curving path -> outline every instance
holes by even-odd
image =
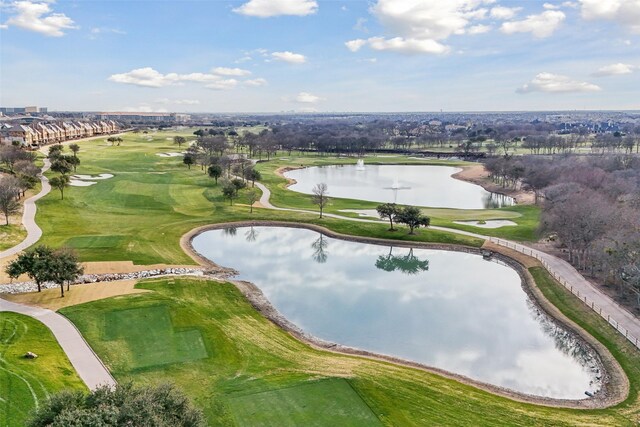
[[[10,302],[0,298],[0,312],[5,311],[13,312],[29,316],[38,320],[50,329],[80,377],[91,391],[102,385],[114,387],[116,382],[102,362],[93,351],[73,324],[65,317],[53,311],[45,309]]]
[[[475,233],[445,227],[431,226],[431,229],[455,233],[490,241],[501,246],[513,249],[540,260],[547,271],[575,295],[579,297],[583,302],[606,320],[632,343],[640,349],[640,320],[587,280],[572,266],[566,261],[555,256],[519,243]],[[279,208],[270,203],[271,191],[261,183],[254,183],[263,192],[259,202],[265,208],[283,211],[288,211],[311,214],[316,212],[300,209]],[[378,223],[383,221],[370,219],[354,218],[333,214],[323,214],[323,216],[359,222]]]
[[[37,242],[42,235],[42,231],[35,221],[36,209],[37,211],[36,201],[47,195],[51,190],[51,187],[48,180],[43,174],[50,168],[50,161],[45,158],[44,161],[44,165],[41,171],[40,178],[42,186],[41,191],[37,194],[27,199],[24,203],[22,222],[27,232],[26,238],[20,243],[13,247],[0,252],[0,259],[12,256],[19,253]]]

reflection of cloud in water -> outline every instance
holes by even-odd
[[[563,398],[583,398],[585,390],[593,390],[589,383],[593,376],[580,365],[593,363],[591,353],[580,353],[573,335],[541,317],[522,290],[519,276],[513,269],[472,254],[422,249],[394,248],[390,256],[428,262],[428,270],[407,274],[398,269],[384,272],[376,267],[376,261],[389,256],[391,247],[336,240],[305,229],[256,227],[257,238],[252,242],[244,238],[244,231],[236,237],[217,231],[205,232],[193,241],[196,250],[221,265],[232,267],[241,272],[240,278],[256,283],[276,308],[291,321],[319,338],[416,361],[524,392]],[[322,264],[315,261],[319,247],[324,251],[331,250]]]

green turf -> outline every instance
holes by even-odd
[[[62,350],[49,330],[42,323],[29,317],[9,312],[0,312],[0,426],[23,426],[28,414],[52,393],[64,389],[84,390],[84,386]],[[27,359],[23,356],[29,351],[38,355],[37,359]]]
[[[10,248],[14,246],[23,240],[26,236],[26,231],[22,225],[15,224],[5,225],[4,226],[4,222],[0,226],[0,251]],[[4,218],[3,217],[0,221],[4,221]]]
[[[319,396],[314,388],[301,388],[310,391],[276,402],[233,401],[240,396],[258,395],[292,387],[296,388],[323,379],[343,377],[383,425],[406,426],[436,425],[441,426],[573,426],[577,425],[630,426],[638,422],[637,385],[639,380],[640,354],[631,352],[620,355],[623,366],[632,374],[632,395],[626,404],[616,408],[595,411],[559,409],[520,403],[432,374],[383,362],[320,351],[299,342],[257,313],[233,285],[183,278],[146,281],[137,286],[155,292],[112,298],[60,310],[73,321],[120,382],[131,380],[138,384],[172,381],[182,388],[205,413],[211,425],[262,425],[252,417],[268,417],[266,408],[272,407],[283,418],[275,423],[284,425],[295,415],[305,418],[296,425],[308,425],[327,416],[326,406],[317,404]],[[215,350],[209,351],[210,357],[188,362],[168,364],[145,370],[133,369],[132,362],[122,357],[122,346],[116,341],[104,340],[102,320],[105,314],[120,310],[135,309],[166,305],[175,328],[199,328],[206,348]],[[606,344],[613,345],[610,341],[619,338],[613,330],[604,328],[599,338]],[[344,407],[353,418],[362,413],[362,402]],[[568,300],[568,308],[579,307],[581,302]],[[148,334],[154,334],[155,324],[148,324]],[[590,324],[594,319],[587,318],[585,323]],[[296,403],[285,401],[296,398]],[[304,406],[304,415],[298,410]]]
[[[231,395],[228,399],[228,404],[238,426],[290,427],[303,426],[327,427],[338,426],[352,427],[359,426],[382,426],[381,422],[345,379],[327,379],[319,381],[303,384],[291,387],[249,394],[241,394]],[[317,417],[319,413],[323,413],[321,417]]]
[[[319,223],[347,233],[352,229],[354,234],[373,235],[383,238],[398,238],[400,233],[385,233],[384,225],[373,224],[365,226],[348,224],[335,220],[318,220],[315,214],[298,214],[254,208],[254,214],[249,214],[244,190],[233,207],[222,198],[220,187],[197,166],[188,169],[179,158],[158,157],[156,153],[177,151],[178,147],[165,138],[174,136],[176,132],[157,132],[149,142],[144,134],[126,134],[121,146],[106,145],[103,139],[79,142],[81,163],[77,173],[86,174],[112,173],[114,177],[88,187],[69,187],[65,192],[65,198],[61,201],[59,192],[54,191],[39,202],[36,220],[43,230],[42,242],[55,247],[67,245],[76,249],[83,261],[132,261],[137,264],[169,263],[174,264],[194,264],[192,260],[180,249],[179,242],[181,235],[198,226],[227,221],[269,219]],[[414,240],[457,243],[478,246],[482,241],[448,233],[424,230],[409,239]]]
[[[104,341],[124,340],[122,357],[131,360],[130,365],[132,369],[155,367],[161,365],[196,360],[208,357],[207,351],[204,345],[200,331],[196,329],[183,328],[176,330],[173,325],[168,308],[164,305],[116,311],[105,313],[104,320],[104,332],[103,337]]]

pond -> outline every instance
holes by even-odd
[[[345,241],[327,237],[312,230],[280,227],[240,227],[203,232],[193,240],[194,250],[221,266],[237,269],[240,279],[255,283],[279,312],[304,331],[323,340],[416,362],[524,393],[552,398],[585,399],[585,391],[594,392],[600,388],[597,358],[576,336],[559,326],[533,304],[523,289],[518,273],[512,268],[497,262],[487,261],[478,255],[452,251],[404,248]]]
[[[295,179],[296,183],[288,187],[290,190],[306,194],[312,194],[313,187],[319,183],[327,183],[329,197],[346,198],[378,202],[391,202],[404,205],[464,209],[480,209],[497,208],[514,204],[513,198],[484,190],[481,186],[455,179],[451,176],[460,171],[459,167],[424,165],[336,165],[332,166],[309,167],[285,172],[284,177]]]

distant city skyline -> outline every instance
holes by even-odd
[[[369,1],[259,0],[231,1],[21,1],[0,1],[0,106],[13,107],[33,105],[46,106],[51,110],[89,111],[192,112],[340,112],[586,110],[640,110],[640,2],[634,0],[529,1],[471,0],[385,0]]]

